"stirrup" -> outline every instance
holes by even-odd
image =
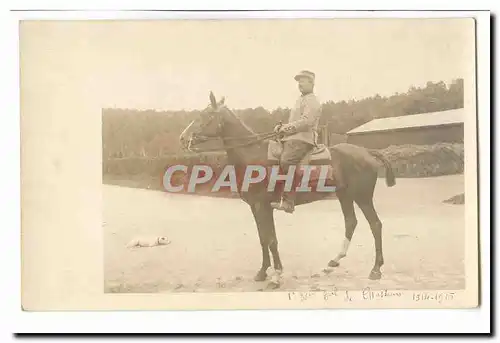
[[[287,213],[293,213],[294,211],[294,204],[290,206],[284,206],[284,202],[282,197],[279,205],[275,202],[273,202],[271,203],[271,207],[277,210],[279,210],[283,211]]]

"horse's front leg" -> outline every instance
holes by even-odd
[[[266,280],[267,276],[267,269],[271,266],[269,249],[271,238],[270,226],[266,224],[266,214],[265,208],[263,204],[259,202],[250,205],[256,224],[260,241],[262,252],[262,264],[260,269],[254,278],[255,281],[262,281]]]
[[[275,228],[274,217],[273,209],[270,204],[266,204],[264,212],[265,223],[269,226],[270,236],[269,248],[272,254],[273,260],[274,272],[269,283],[268,288],[272,289],[279,288],[281,284],[281,280],[282,276],[283,268],[278,249],[278,241]]]

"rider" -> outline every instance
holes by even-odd
[[[290,113],[289,123],[275,127],[275,131],[284,135],[283,142],[283,150],[280,161],[280,165],[283,172],[287,174],[290,166],[298,164],[316,145],[318,124],[321,114],[321,105],[313,92],[315,80],[315,74],[307,70],[303,70],[294,77],[298,84],[301,95],[296,102]],[[293,191],[283,193],[281,202],[275,202],[271,203],[272,207],[278,210],[282,210],[288,213],[293,213],[295,205],[295,192]]]

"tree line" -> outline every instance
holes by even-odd
[[[120,158],[133,156],[156,157],[181,153],[178,138],[183,129],[201,113],[197,110],[189,111],[168,111],[104,108],[102,114],[103,158]],[[463,107],[464,99],[463,79],[455,79],[449,85],[442,81],[438,82],[427,82],[425,87],[410,87],[406,93],[396,93],[390,96],[381,96],[377,94],[373,96],[357,100],[341,101],[329,101],[322,104],[322,114],[319,125],[325,126],[330,134],[343,134],[373,119],[449,110]],[[233,111],[249,126],[256,132],[270,132],[279,121],[287,122],[290,112],[290,108],[279,108],[269,111],[262,107],[235,110]]]

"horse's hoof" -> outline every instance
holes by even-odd
[[[254,281],[260,282],[261,281],[265,281],[267,277],[267,273],[264,271],[259,271],[254,278]]]
[[[382,275],[383,274],[379,271],[371,271],[370,276],[369,274],[369,279],[372,280],[380,280]]]
[[[328,263],[329,268],[330,267],[338,267],[340,265],[339,262],[332,260]]]
[[[272,290],[277,289],[281,286],[280,285],[278,282],[274,282],[273,281],[269,282],[266,288],[269,290]]]
[[[327,275],[333,272],[334,270],[334,268],[332,267],[326,267],[328,268],[324,268],[323,271],[323,272]]]

